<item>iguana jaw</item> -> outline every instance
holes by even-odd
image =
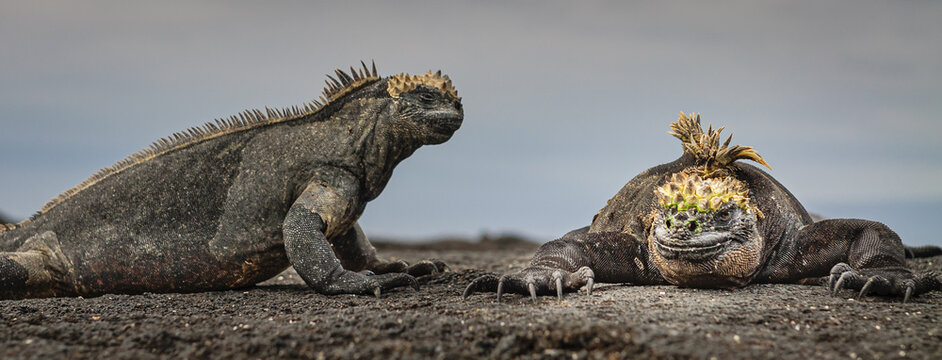
[[[435,135],[429,140],[428,144],[439,144],[448,140],[460,127],[463,121],[463,114],[459,111],[454,111],[450,112],[443,112],[431,113],[417,121],[425,124]]]

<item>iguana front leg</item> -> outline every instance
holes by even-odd
[[[307,284],[318,292],[324,294],[372,294],[379,296],[384,290],[407,285],[418,286],[414,277],[401,273],[393,273],[378,275],[365,272],[356,272],[344,269],[327,239],[332,232],[344,232],[360,210],[355,186],[341,181],[339,186],[312,184],[306,188],[290,209],[283,224],[283,231],[285,250],[289,261]]]
[[[912,296],[930,291],[942,289],[942,275],[931,273],[914,275],[907,267],[905,261],[905,250],[898,235],[882,223],[855,219],[829,219],[806,226],[799,231],[794,241],[785,241],[772,257],[763,273],[757,278],[757,282],[778,282],[823,283],[835,296],[842,289],[858,290],[858,298],[871,294],[902,296],[905,303]]]
[[[556,295],[558,299],[562,299],[563,293],[575,291],[585,285],[590,295],[595,282],[645,284],[666,284],[653,264],[648,259],[646,244],[630,234],[613,232],[603,233],[593,233],[574,231],[557,240],[542,245],[535,254],[527,268],[518,272],[501,276],[494,274],[483,275],[470,283],[463,294],[466,299],[473,292],[496,291],[499,302],[504,292],[523,294],[528,294],[534,299],[539,295]]]

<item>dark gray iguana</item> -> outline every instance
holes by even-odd
[[[0,224],[0,298],[90,295],[109,293],[185,292],[246,287],[269,278],[292,265],[310,287],[322,294],[376,294],[393,287],[417,284],[415,277],[445,269],[440,260],[412,264],[381,261],[356,222],[367,202],[379,196],[395,166],[422,145],[445,143],[460,126],[464,117],[461,102],[448,76],[435,73],[378,77],[374,63],[371,70],[364,63],[362,69],[336,70],[319,101],[285,110],[251,111],[170,136],[100,172],[47,203],[34,217],[15,226]]]
[[[481,276],[468,285],[464,293],[465,298],[475,291],[496,291],[499,302],[503,292],[529,294],[535,299],[538,294],[555,294],[561,299],[564,292],[574,291],[585,285],[590,295],[594,283],[671,284],[688,287],[715,288],[735,288],[751,283],[825,283],[835,294],[844,287],[859,290],[859,295],[876,294],[903,296],[905,302],[910,296],[942,288],[942,276],[934,273],[915,275],[905,265],[905,250],[924,256],[942,254],[938,247],[904,248],[897,234],[881,223],[854,219],[837,219],[814,222],[794,196],[772,177],[754,166],[735,162],[739,159],[750,159],[768,167],[767,163],[750,146],[729,146],[731,137],[720,145],[720,129],[703,132],[699,117],[681,114],[679,121],[671,125],[673,135],[682,139],[684,154],[675,161],[648,169],[629,181],[596,216],[589,227],[573,231],[559,239],[542,245],[525,270],[502,276],[492,274]]]

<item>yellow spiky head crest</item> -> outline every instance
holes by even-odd
[[[424,85],[439,89],[443,95],[454,100],[460,101],[457,92],[448,75],[442,75],[440,70],[434,73],[430,69],[426,74],[420,75],[412,75],[404,73],[391,76],[388,80],[387,87],[387,91],[391,97],[397,98],[403,93],[407,92],[414,89],[420,85]]]
[[[678,121],[670,124],[672,131],[668,132],[682,141],[683,151],[696,157],[703,165],[701,171],[704,177],[724,176],[732,163],[740,159],[746,159],[754,161],[765,166],[771,170],[770,166],[752,147],[739,145],[730,146],[732,134],[728,136],[724,143],[720,144],[720,134],[724,128],[720,127],[714,130],[711,123],[706,133],[703,131],[700,121],[700,115],[695,113],[688,115],[681,111]]]
[[[713,178],[704,178],[698,174],[685,171],[673,174],[662,186],[655,188],[656,197],[660,206],[665,209],[675,209],[680,212],[694,209],[702,213],[716,211],[729,202],[744,210],[759,212],[749,201],[749,192],[744,183],[731,177]]]

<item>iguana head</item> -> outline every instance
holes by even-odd
[[[386,88],[387,93],[393,98],[401,122],[394,125],[398,128],[412,132],[426,144],[437,144],[447,141],[460,126],[463,119],[463,112],[461,100],[448,75],[442,75],[440,71],[433,73],[429,70],[426,74],[420,75],[398,74],[388,78]]]
[[[351,67],[349,72],[337,69],[334,76],[329,75],[322,96],[311,104],[309,114],[334,103],[349,103],[357,101],[384,105],[391,104],[392,113],[383,113],[379,118],[383,119],[380,125],[384,130],[402,135],[406,138],[417,141],[418,145],[427,144],[437,144],[447,141],[460,126],[463,119],[463,112],[461,100],[448,75],[443,75],[440,70],[434,73],[430,70],[421,76],[402,73],[386,77],[379,76],[374,62],[371,67],[362,62],[362,70]],[[378,109],[368,107],[360,107],[372,115],[378,115]]]
[[[719,141],[721,128],[714,131],[712,127],[704,134],[698,116],[681,115],[679,121],[671,124],[672,134],[682,140],[685,152],[694,156],[697,165],[671,175],[655,192],[657,203],[653,216],[648,242],[649,253],[665,279],[677,285],[696,287],[738,287],[747,284],[757,272],[762,260],[763,239],[756,225],[763,214],[751,200],[746,184],[735,178],[732,163],[739,159],[749,159],[769,166],[751,147],[729,146],[730,137],[721,145]]]
[[[762,239],[758,232],[757,223],[760,212],[749,202],[748,191],[742,183],[732,178],[702,178],[699,174],[682,172],[674,175],[656,190],[658,205],[653,221],[648,245],[650,254],[665,279],[677,285],[704,287],[738,287],[746,284],[758,268],[761,259]]]

